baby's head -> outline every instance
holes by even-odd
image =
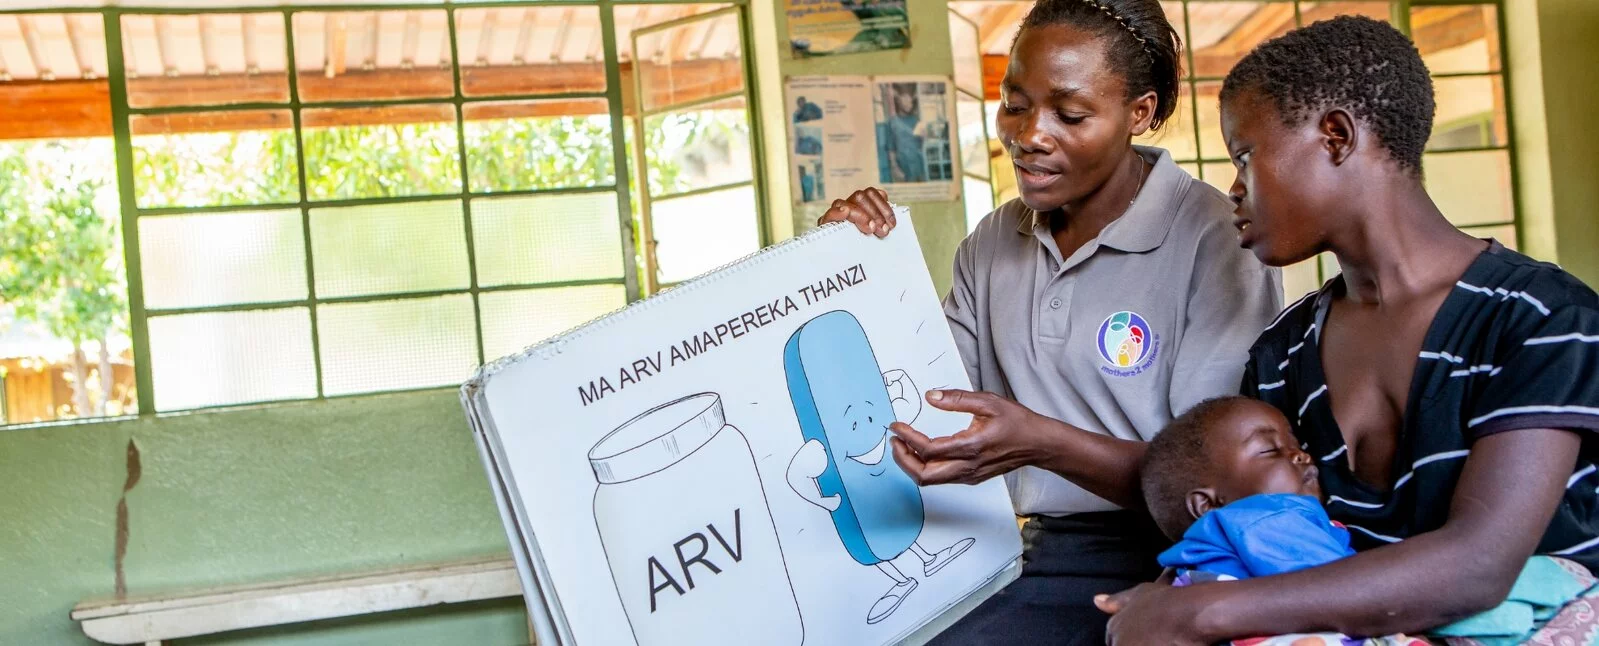
[[[1254,494],[1285,493],[1322,497],[1317,470],[1310,456],[1301,450],[1286,418],[1275,407],[1247,397],[1232,396],[1206,400],[1175,419],[1148,446],[1140,480],[1146,504],[1160,530],[1173,540],[1178,540],[1196,519],[1211,510]]]

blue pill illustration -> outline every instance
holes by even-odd
[[[868,612],[868,623],[877,623],[893,612],[919,583],[901,572],[891,561],[910,550],[922,561],[924,575],[931,576],[973,545],[973,539],[964,539],[934,554],[917,544],[926,518],[920,489],[891,457],[888,426],[896,421],[912,422],[920,411],[921,394],[904,371],[882,372],[863,327],[851,313],[833,310],[801,325],[784,347],[784,365],[788,389],[804,442],[793,458],[787,474],[790,487],[804,499],[828,511],[845,550],[857,563],[878,568],[895,584]]]

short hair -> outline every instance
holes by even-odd
[[[1227,75],[1219,98],[1223,102],[1245,91],[1257,91],[1275,105],[1287,125],[1295,125],[1323,110],[1342,107],[1368,126],[1400,167],[1420,176],[1423,150],[1430,136],[1436,106],[1431,77],[1415,45],[1394,27],[1368,17],[1343,16],[1311,24],[1259,45],[1239,62]]]
[[[1129,101],[1151,91],[1156,92],[1157,104],[1150,128],[1157,131],[1175,112],[1181,81],[1181,40],[1158,0],[1038,0],[1024,18],[1016,39],[1029,28],[1057,25],[1068,25],[1082,29],[1106,39],[1107,65],[1123,77]]]
[[[1234,395],[1208,399],[1194,406],[1173,420],[1148,444],[1140,473],[1140,483],[1146,506],[1157,526],[1171,540],[1178,540],[1193,522],[1187,507],[1187,493],[1208,484],[1214,465],[1208,460],[1207,437],[1214,419],[1229,406],[1250,399],[1244,396]]]

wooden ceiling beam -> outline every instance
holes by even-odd
[[[380,37],[380,16],[378,12],[369,12],[364,15],[361,23],[365,49],[364,53],[361,57],[360,68],[365,71],[376,70],[379,53]]]
[[[1218,53],[1240,55],[1246,53],[1260,43],[1277,34],[1286,32],[1294,27],[1294,8],[1292,4],[1266,4],[1255,10],[1245,18],[1217,43],[1204,49]],[[1195,50],[1196,56],[1200,50]]]
[[[512,64],[517,65],[526,64],[533,31],[537,25],[537,9],[532,7],[526,7],[519,22],[517,35],[513,50]],[[558,55],[564,48],[571,30],[567,28],[560,28],[558,33],[552,58]],[[568,6],[560,24],[564,26],[569,24],[574,8]]]
[[[74,64],[78,69],[79,77],[91,79],[96,76],[96,66],[88,59],[83,47],[84,34],[79,24],[80,15],[68,13],[62,16],[64,22]]]
[[[1024,15],[1027,5],[1023,3],[1010,3],[1005,5],[986,7],[978,26],[979,30],[979,47],[984,54],[997,50],[1002,46],[1000,41],[1009,30],[1009,26],[1018,23]]]
[[[1479,12],[1480,7],[1465,7],[1441,19],[1428,20],[1423,24],[1412,24],[1414,41],[1419,45],[1424,46],[1429,53],[1454,48],[1479,40],[1483,40],[1489,36],[1484,16]],[[1490,46],[1490,54],[1495,56],[1499,54],[1496,48]],[[1495,44],[1498,38],[1493,38],[1488,41]]]
[[[494,40],[496,33],[498,10],[488,9],[483,12],[483,19],[480,27],[477,51],[473,63],[479,66],[487,66],[490,62],[490,58],[492,54]]]
[[[332,79],[346,71],[346,28],[345,18],[347,14],[341,13],[331,13],[324,16],[324,37],[325,43],[324,60],[324,74],[326,79]]]
[[[30,58],[38,79],[45,81],[54,80],[55,75],[46,53],[39,42],[37,31],[33,24],[34,16],[26,15],[19,15],[18,19],[21,33],[25,42],[25,50]]]
[[[259,56],[257,50],[255,30],[256,14],[250,13],[241,13],[239,17],[242,36],[243,58],[247,75],[254,75],[260,72]]]
[[[413,69],[419,48],[420,32],[420,13],[412,11],[405,14],[401,48],[401,69]]]
[[[636,44],[633,32],[650,25],[649,21],[653,7],[646,5],[638,7],[630,28],[620,29],[618,31],[626,31],[625,35],[619,33],[617,37],[619,57],[623,52],[622,41],[626,40],[629,44],[628,55],[622,57],[622,60],[641,60],[647,58],[644,53],[632,50],[631,46]]]
[[[167,16],[159,15],[152,17],[157,48],[158,65],[161,69],[163,74],[170,77],[176,77],[179,71],[175,64],[170,53],[168,39]]]
[[[122,29],[124,33],[123,50],[125,72],[128,79],[134,79],[139,78],[139,68],[137,52],[138,47],[134,46],[132,34],[135,30],[131,28],[137,18],[125,15],[122,19]],[[107,51],[107,55],[114,55],[114,52]]]
[[[112,135],[107,81],[0,82],[0,113],[8,116],[0,122],[0,140],[104,136]],[[221,102],[282,101],[288,77],[280,74],[225,74],[216,76],[157,77],[129,80],[130,96],[149,97],[145,105],[161,104],[160,97],[182,97],[182,103],[203,105]],[[391,70],[352,72],[328,82],[319,72],[300,76],[301,91],[324,91],[336,87],[340,93],[377,99],[397,95],[434,94],[443,105],[454,88],[448,72],[433,69],[409,71]],[[556,93],[589,81],[604,68],[595,62],[473,68],[474,86],[481,95]],[[742,67],[737,59],[714,59],[675,63],[672,88],[655,87],[650,105],[691,101],[737,91],[741,86]],[[169,132],[227,131],[286,126],[287,110],[226,112],[226,106],[218,106],[218,112],[164,116],[158,121],[141,118],[146,127],[157,127]],[[605,102],[592,100],[544,100],[471,105],[471,118],[503,118],[603,113]],[[416,122],[416,106],[394,106],[390,108],[350,109],[318,113],[318,123],[337,125]],[[632,82],[631,63],[622,65],[622,84],[630,89]],[[636,104],[631,92],[624,92],[624,112],[632,114]],[[437,103],[423,108],[436,110]]]
[[[439,40],[440,44],[439,48],[438,65],[439,69],[447,70],[451,68],[455,55],[452,49],[451,42],[447,29],[441,36]],[[463,62],[460,64],[464,67],[467,63]]]
[[[687,56],[691,59],[697,59],[704,58],[707,50],[713,42],[713,38],[718,30],[725,24],[723,21],[718,20],[707,26],[697,46]],[[734,39],[735,43],[740,37],[735,35]]]
[[[590,35],[588,45],[585,49],[584,59],[586,62],[593,63],[601,60],[603,45],[603,29],[596,27],[590,30]],[[621,39],[618,37],[618,51],[621,47]],[[620,14],[621,8],[612,9]],[[571,28],[564,25],[563,28]]]
[[[698,23],[692,23],[679,26],[671,30],[675,32],[670,40],[664,39],[656,54],[667,60],[677,61],[686,60],[698,56],[689,51],[690,46],[696,27],[707,32],[714,30],[716,20],[712,20],[702,24]]]
[[[198,33],[200,41],[201,57],[206,74],[214,76],[220,74],[220,69],[214,49],[215,45],[211,25],[212,21],[210,16],[203,14],[196,16],[199,22]]]
[[[6,119],[0,119],[0,139],[23,139],[109,136],[111,132],[111,118],[109,85],[106,81],[63,80],[50,82],[31,81],[0,83],[0,113],[6,114]]]

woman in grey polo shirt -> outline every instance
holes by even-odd
[[[1250,344],[1281,307],[1280,275],[1237,247],[1229,198],[1179,169],[1164,150],[1131,145],[1132,138],[1158,128],[1174,114],[1179,84],[1179,39],[1156,0],[1040,0],[1028,14],[1014,43],[996,126],[1015,166],[1021,197],[996,209],[960,246],[945,310],[976,392],[947,390],[928,393],[931,405],[974,415],[971,427],[955,436],[931,440],[909,427],[896,425],[895,459],[922,484],[976,482],[1004,474],[1018,514],[1025,516],[1026,563],[1022,578],[939,637],[942,644],[1011,643],[1047,635],[1058,643],[1103,644],[1106,617],[1093,606],[1094,594],[1118,591],[1157,575],[1158,534],[1141,515],[1120,508],[1141,508],[1136,475],[1142,446],[1176,414],[1207,397],[1236,392]],[[895,223],[884,192],[869,188],[834,203],[821,222],[850,221],[867,234],[885,235]]]

